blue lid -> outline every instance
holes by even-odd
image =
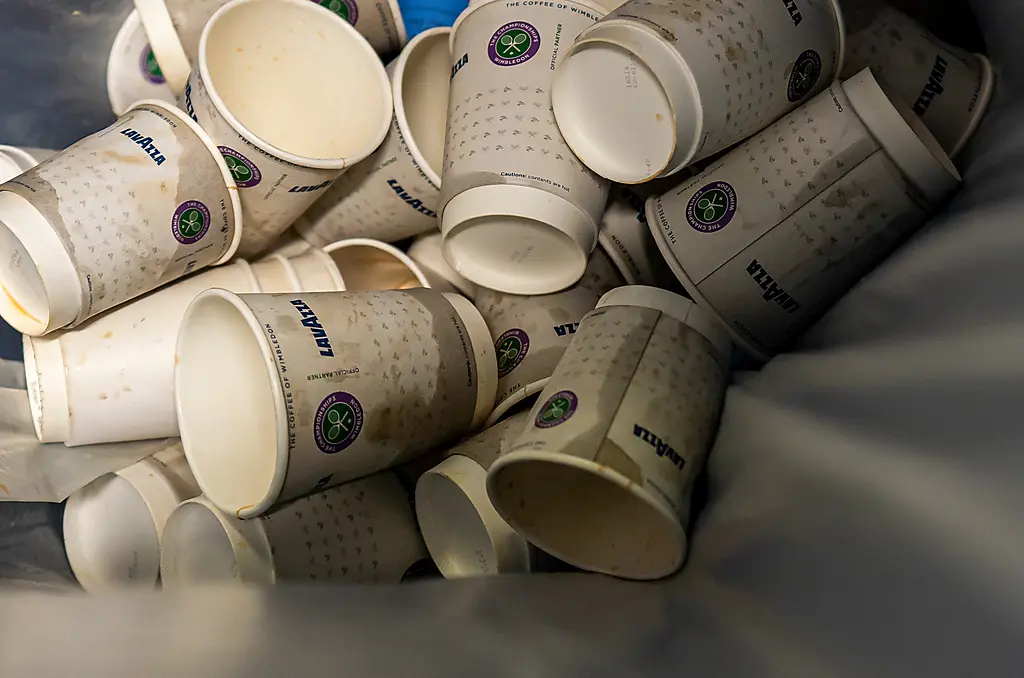
[[[455,20],[468,5],[468,0],[398,0],[399,7],[409,40],[426,30],[441,26],[452,26]]]

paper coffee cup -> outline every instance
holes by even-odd
[[[343,278],[333,259],[321,249],[313,248],[308,251],[288,259],[288,263],[295,272],[299,284],[298,290],[305,292],[317,292],[346,291],[346,286]]]
[[[365,584],[399,584],[412,567],[427,557],[406,490],[394,472],[385,472],[310,495],[279,507],[253,520],[242,520],[221,511],[204,496],[182,503],[168,521],[164,532],[161,571],[165,588],[176,588],[229,582],[252,585],[272,585],[280,582],[310,580]]]
[[[175,96],[169,87],[147,37],[137,12],[133,10],[128,16],[116,36],[108,59],[107,70],[107,86],[108,96],[114,115],[121,116],[138,100],[153,99],[173,104],[175,100]]]
[[[683,297],[656,288],[635,286],[615,289],[602,298],[597,309],[587,315],[546,388],[531,411],[526,429],[492,466],[487,477],[488,494],[497,512],[535,546],[578,568],[630,579],[655,579],[674,573],[685,560],[692,485],[713,442],[727,383],[727,368],[731,345],[726,332],[710,314]]]
[[[975,132],[991,100],[994,82],[993,67],[984,55],[971,53],[941,41],[919,24],[899,11],[882,5],[867,24],[856,28],[851,25],[842,77],[847,78],[868,67],[891,87],[891,92],[912,108],[951,157],[955,157]]]
[[[173,106],[155,101],[141,102],[106,129],[84,139],[0,187],[0,283],[5,294],[0,295],[0,316],[21,333],[35,336],[76,324],[194,271],[227,261],[234,253],[243,229],[237,191],[219,152],[199,126]]]
[[[341,273],[348,291],[357,292],[364,292],[393,289],[407,289],[419,287],[431,287],[428,278],[416,263],[404,253],[392,246],[376,240],[358,238],[336,242],[324,248]]]
[[[0,145],[0,183],[9,181],[39,164],[43,160],[35,157],[31,152],[24,149],[12,146]]]
[[[246,225],[238,254],[247,258],[266,250],[345,170],[370,154],[384,140],[394,108],[387,76],[375,52],[351,25],[309,0],[233,0],[214,13],[202,35],[199,59],[189,78],[182,99],[182,107],[215,139],[238,186]],[[344,76],[333,76],[334,70],[315,68],[310,64],[339,64],[345,64]]]
[[[692,298],[718,315],[739,347],[763,361],[787,346],[928,217],[935,207],[956,188],[960,177],[939,145],[916,116],[897,100],[890,100],[867,69],[841,85],[836,84],[797,111],[736,148],[697,177],[647,203],[648,223],[669,265]]]
[[[287,258],[279,255],[272,255],[250,265],[258,284],[257,291],[264,293],[276,293],[297,292],[301,290],[300,283],[294,270],[289,263]]]
[[[63,442],[70,446],[179,436],[174,406],[174,382],[175,344],[179,325],[190,303],[203,291],[215,287],[241,292],[260,292],[249,265],[239,261],[185,279],[102,315],[75,329],[57,332],[41,338],[24,337],[24,352],[30,407],[37,436],[43,442]]]
[[[189,470],[180,443],[117,472],[100,477],[68,498],[63,518],[64,545],[72,571],[83,588],[91,592],[126,587],[154,588],[159,580],[161,534],[168,519],[178,504],[199,494],[199,489]]]
[[[497,379],[493,348],[485,323],[471,303],[459,296],[420,289],[369,293],[313,293],[297,295],[237,295],[213,289],[195,299],[180,326],[175,386],[179,427],[190,464],[208,500],[230,514],[247,519],[264,513],[271,505],[410,461],[431,450],[445,448],[481,425],[491,411]]]
[[[440,175],[443,156],[450,68],[448,38],[452,29],[446,27],[429,30],[413,39],[387,69],[391,82],[395,111],[387,136],[377,150],[334,182],[295,224],[295,228],[304,239],[317,246],[323,246],[344,238],[367,237],[392,242],[437,229],[437,209],[441,182]]]
[[[666,288],[672,286],[675,280],[672,273],[661,254],[647,224],[643,194],[625,186],[617,185],[612,188],[611,198],[602,219],[598,243],[614,264],[628,285],[645,285]]]
[[[487,470],[523,431],[529,418],[529,412],[524,411],[489,428],[451,450],[445,461],[421,476],[416,486],[416,512],[422,535],[433,560],[446,578],[531,572],[531,546],[498,515],[487,496],[486,483]]]
[[[599,175],[620,183],[635,184],[675,173],[696,161],[727,148],[762,129],[827,87],[840,70],[843,51],[843,24],[834,0],[770,1],[681,6],[669,0],[631,0],[582,33],[566,51],[554,74],[551,101],[560,132],[580,160]]]
[[[453,269],[475,284],[511,294],[548,294],[567,288],[583,276],[589,255],[597,244],[598,225],[607,201],[609,184],[578,162],[557,130],[550,106],[552,70],[573,38],[603,15],[603,10],[587,1],[518,3],[495,0],[473,4],[456,20],[451,39],[452,62],[447,131],[442,177],[441,222],[444,255]]]
[[[622,277],[604,252],[599,249],[592,255],[585,276],[570,289],[552,295],[530,296],[508,295],[484,288],[480,289],[475,301],[495,341],[494,346],[498,363],[498,386],[495,408],[488,422],[491,426],[519,402],[543,389],[575,334],[579,323],[596,305],[603,294],[623,284]]]
[[[443,255],[441,245],[441,235],[437,232],[417,238],[409,248],[408,257],[417,263],[430,284],[425,285],[444,292],[453,292],[462,294],[472,300],[478,292],[477,286],[465,279],[449,266]]]

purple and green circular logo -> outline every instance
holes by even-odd
[[[686,211],[686,218],[691,227],[700,232],[709,233],[720,230],[729,224],[735,215],[737,204],[736,192],[730,184],[720,181],[716,181],[706,185],[697,191],[689,200]]]
[[[350,446],[360,434],[363,424],[363,409],[354,395],[340,391],[331,394],[322,400],[316,412],[313,425],[316,445],[323,452],[327,454],[338,453]]]
[[[140,62],[141,70],[144,77],[149,83],[157,85],[163,84],[167,81],[163,75],[152,48],[147,44],[142,52]]]
[[[536,428],[547,429],[557,426],[569,420],[577,410],[578,400],[576,394],[568,390],[563,390],[554,394],[544,403],[536,417],[535,424]]]
[[[538,53],[541,42],[538,30],[531,24],[521,21],[513,21],[502,26],[492,35],[488,47],[488,56],[493,63],[500,66],[514,66],[526,62]]]
[[[207,206],[197,200],[188,200],[179,205],[172,217],[172,232],[176,240],[182,244],[189,245],[196,243],[208,232],[211,221],[211,214]]]
[[[498,363],[498,378],[504,378],[520,365],[529,351],[530,343],[528,334],[520,329],[514,328],[506,331],[499,337],[495,344]]]
[[[335,13],[350,24],[355,25],[358,19],[358,8],[353,0],[313,0],[313,1]]]
[[[805,50],[797,58],[793,66],[788,85],[787,94],[789,101],[794,103],[799,101],[809,94],[814,88],[819,78],[822,68],[822,62],[820,56],[813,50]]]
[[[259,184],[262,178],[261,174],[257,166],[252,161],[230,147],[222,146],[217,147],[221,153],[234,180],[238,188],[248,188],[253,187]]]

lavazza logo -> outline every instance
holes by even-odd
[[[319,350],[320,355],[326,357],[334,357],[334,352],[329,338],[321,323],[313,310],[300,299],[294,299],[289,302],[295,307],[302,317],[301,324],[309,328]]]
[[[923,117],[935,98],[944,92],[944,88],[943,81],[947,70],[948,62],[941,56],[937,55],[929,79],[920,95],[916,101],[913,109],[915,114]]]

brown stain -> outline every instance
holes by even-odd
[[[113,331],[108,331],[102,335],[103,340],[104,339],[109,339],[113,337],[114,335]]]
[[[166,193],[167,191],[167,186],[166,182],[162,181],[160,184],[160,189],[162,193]]]
[[[132,392],[132,388],[130,386],[126,385],[123,390],[125,392]]]
[[[43,322],[28,312],[10,293],[4,286],[0,285],[5,295],[11,304],[14,306],[15,310],[33,321],[40,324],[44,324]]]
[[[850,203],[854,195],[840,188],[837,188],[826,196],[823,202],[827,207],[843,208],[847,207]]]
[[[725,50],[725,54],[728,60],[733,63],[745,61],[747,56],[745,49],[739,43],[730,43]]]
[[[241,512],[245,511],[254,507],[256,504],[251,504],[240,507],[236,511],[236,518],[241,519]]]
[[[660,122],[664,119],[662,115],[660,114],[656,114],[655,116],[655,120],[658,122]]]
[[[4,484],[0,484],[0,492],[4,492],[3,493],[8,495],[10,494],[8,489]]]
[[[128,164],[143,164],[148,158],[148,156],[138,156],[121,154],[113,150],[107,150],[102,153],[108,159]]]
[[[244,48],[242,47],[237,47],[236,50],[237,53],[242,53],[244,50]]]
[[[177,366],[180,364],[180,359],[178,355],[176,353],[174,360],[174,365]]]
[[[107,394],[105,392],[101,392],[99,395],[99,400],[104,401],[102,400],[107,400],[108,398]]]

